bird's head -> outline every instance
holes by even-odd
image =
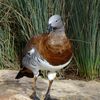
[[[61,19],[61,16],[57,15],[54,15],[50,17],[48,23],[48,30],[49,32],[58,30],[63,29],[64,29],[64,27],[63,23]]]

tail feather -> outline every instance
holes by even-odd
[[[16,77],[15,78],[15,79],[19,79],[25,76],[31,78],[35,77],[34,76],[32,71],[24,67],[18,72],[18,73]]]

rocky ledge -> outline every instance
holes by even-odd
[[[55,80],[52,86],[51,92],[51,96],[54,98],[57,98],[54,100],[100,100],[100,82],[94,81],[87,81],[89,82],[78,80],[73,80],[69,79],[71,80]],[[31,100],[29,96],[31,95],[32,91],[32,79],[31,79],[24,77],[22,79],[18,80],[15,79],[15,77],[18,71],[8,70],[0,70],[0,100]],[[38,95],[40,98],[40,100],[43,100],[44,97],[43,97],[47,89],[48,84],[48,80],[44,79],[40,77],[39,77],[37,81],[37,91]]]

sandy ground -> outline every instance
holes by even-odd
[[[52,86],[51,93],[51,97],[56,98],[58,100],[100,100],[100,82],[94,81],[87,81],[89,82],[78,80],[74,80],[68,79],[70,80],[55,80]],[[32,100],[28,97],[31,95],[32,91],[32,80],[31,78],[27,78],[25,77],[19,80],[16,80],[15,77],[18,72],[19,71],[5,70],[0,70],[0,100]],[[48,80],[44,79],[40,77],[39,77],[37,81],[37,94],[39,95],[40,99],[41,100],[43,100],[45,94],[48,86]],[[56,99],[51,99],[54,100]]]

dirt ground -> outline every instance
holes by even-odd
[[[51,99],[54,100],[100,100],[100,83],[99,79],[98,81],[93,80],[93,81],[74,80],[73,80],[69,78],[68,80],[55,80],[52,86],[51,93],[51,97],[53,98],[57,98],[55,99]],[[15,77],[18,72],[19,71],[9,70],[0,70],[0,100],[32,100],[28,97],[31,95],[32,91],[32,79],[30,78],[23,77],[22,79],[18,80],[15,79]],[[48,80],[44,79],[40,77],[39,77],[37,81],[37,93],[40,98],[40,100],[43,100],[45,94],[48,86]]]

